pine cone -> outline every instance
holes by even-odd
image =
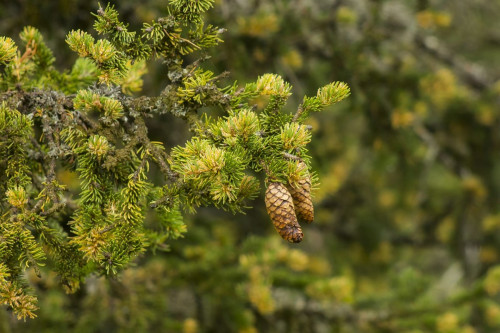
[[[269,184],[265,194],[266,209],[276,229],[283,239],[295,243],[302,241],[303,237],[302,229],[298,223],[296,215],[295,216],[294,206],[291,195],[283,184],[275,182]]]
[[[296,214],[299,221],[303,221],[307,223],[312,223],[314,219],[314,209],[311,198],[311,182],[309,178],[298,181],[299,187],[289,186],[289,191],[293,199]]]

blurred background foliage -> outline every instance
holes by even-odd
[[[294,86],[294,99],[287,104],[292,113],[303,94],[314,95],[317,88],[335,80],[348,82],[353,94],[347,100],[310,119],[315,139],[310,147],[321,184],[315,193],[316,221],[306,228],[304,241],[298,245],[287,244],[274,231],[260,197],[246,215],[234,215],[207,208],[187,217],[188,231],[185,238],[172,242],[169,252],[146,255],[114,281],[94,276],[76,295],[66,295],[52,274],[28,276],[41,300],[37,320],[17,322],[4,308],[0,313],[0,332],[403,332],[475,333],[500,331],[500,219],[500,19],[500,1],[388,0],[218,0],[207,21],[227,29],[222,46],[214,49],[205,67],[218,73],[228,69],[242,85],[267,72],[278,73]],[[64,42],[67,31],[78,28],[90,31],[93,20],[88,13],[97,9],[96,1],[69,0],[39,1],[35,0],[1,1],[0,35],[16,37],[26,24],[38,27],[55,53],[59,67],[66,68],[76,59]],[[114,3],[131,28],[140,29],[141,23],[165,14],[165,0],[134,1],[122,0]],[[182,144],[190,136],[185,123],[166,115],[161,121],[150,122],[152,137],[171,146]],[[158,95],[166,81],[166,70],[160,62],[149,65],[142,94]]]

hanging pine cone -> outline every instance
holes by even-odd
[[[296,215],[295,216],[294,206],[291,195],[285,186],[280,183],[274,182],[269,184],[266,191],[265,196],[266,209],[276,229],[283,239],[295,243],[302,241],[303,237],[302,229],[298,223]]]
[[[303,221],[307,223],[313,222],[314,218],[314,209],[311,198],[311,182],[309,178],[298,181],[298,187],[289,186],[289,191],[293,199],[296,214],[299,221]]]
[[[296,215],[299,221],[303,221],[307,223],[312,223],[314,219],[314,209],[311,198],[311,179],[309,175],[306,179],[303,179],[298,182],[298,187],[296,187],[289,185],[288,188],[289,191],[292,196]],[[307,170],[307,166],[302,160],[298,164],[299,169],[303,169]]]

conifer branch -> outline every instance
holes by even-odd
[[[28,294],[22,279],[22,272],[31,266],[37,271],[47,260],[48,270],[56,271],[69,292],[74,292],[90,273],[115,276],[148,249],[166,249],[165,241],[182,237],[186,230],[181,212],[211,205],[233,212],[242,212],[259,193],[259,181],[254,173],[264,173],[267,180],[295,185],[308,172],[305,164],[299,166],[298,162],[310,159],[306,146],[311,140],[311,131],[302,123],[311,111],[317,111],[346,97],[350,90],[344,83],[336,82],[319,89],[315,97],[305,98],[299,109],[304,111],[293,116],[282,110],[292,93],[291,85],[277,74],[265,74],[240,89],[237,83],[221,88],[221,80],[229,76],[228,71],[217,74],[202,68],[201,63],[208,58],[203,55],[191,64],[184,64],[185,56],[221,43],[222,29],[204,23],[201,15],[213,5],[213,0],[171,0],[168,7],[169,15],[144,24],[142,31],[129,31],[128,24],[120,21],[116,10],[110,5],[97,8],[94,27],[100,36],[95,39],[90,33],[79,30],[68,32],[66,43],[80,57],[70,71],[60,72],[53,66],[55,59],[37,29],[28,26],[21,34],[23,51],[10,38],[0,37],[0,138],[0,166],[6,169],[0,188],[0,215],[0,301],[9,305],[20,318],[35,317],[36,298]],[[189,141],[167,153],[162,142],[151,141],[145,120],[168,112],[186,121],[194,135]],[[159,96],[127,96],[141,87],[146,64],[153,56],[162,59],[167,68],[170,81]],[[57,179],[60,167],[75,171],[74,182],[78,184],[70,193]],[[205,107],[219,108],[226,113],[219,118],[201,117],[198,113]],[[149,166],[152,160],[167,180],[150,179]],[[259,96],[268,96],[268,102],[260,108],[250,106]],[[145,223],[151,207],[157,216],[155,226]],[[71,215],[69,223],[61,218],[66,209]]]

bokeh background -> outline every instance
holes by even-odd
[[[5,308],[0,308],[0,332],[325,332],[472,333],[500,331],[500,209],[500,0],[321,0],[217,0],[206,21],[226,29],[223,45],[213,49],[205,67],[218,73],[229,69],[230,79],[245,84],[268,72],[280,74],[295,87],[286,108],[293,113],[304,95],[315,95],[317,88],[335,80],[348,82],[352,92],[348,99],[309,119],[314,134],[310,148],[321,183],[315,194],[316,221],[305,229],[304,242],[289,246],[274,230],[260,197],[245,215],[234,215],[206,207],[185,218],[189,230],[184,238],[170,242],[170,252],[145,254],[115,280],[92,276],[76,294],[66,295],[54,275],[46,274],[40,279],[28,275],[40,299],[38,319],[18,322]],[[92,32],[93,16],[99,4],[92,0],[0,0],[0,35],[16,37],[25,25],[37,26],[56,55],[58,68],[68,68],[76,58],[63,41],[68,30],[81,28]],[[166,0],[114,1],[123,18],[133,29],[141,29],[142,23],[166,14]],[[150,124],[153,138],[171,147],[183,143],[190,136],[183,121],[167,116]],[[142,94],[157,95],[167,82],[165,69],[161,63],[150,63]]]

